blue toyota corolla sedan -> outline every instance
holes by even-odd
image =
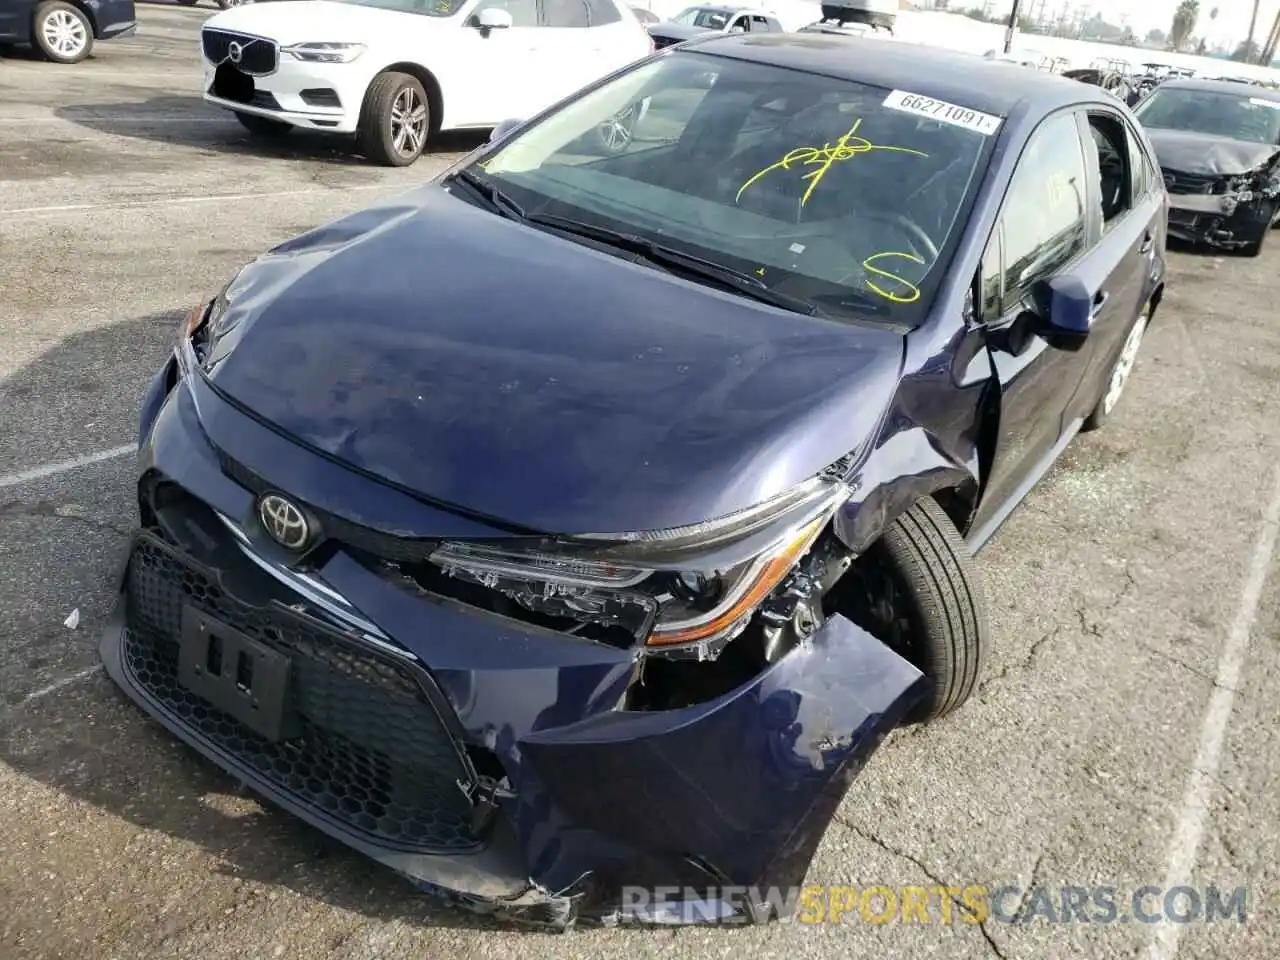
[[[632,65],[530,120],[501,126],[489,143],[426,186],[311,231],[260,256],[192,312],[142,405],[137,488],[140,515],[101,652],[113,680],[176,736],[283,808],[431,890],[471,905],[561,927],[579,918],[614,918],[634,887],[719,891],[711,912],[758,920],[785,911],[768,891],[799,883],[846,787],[891,728],[948,714],[975,691],[989,638],[973,556],[1080,431],[1101,426],[1114,410],[1164,286],[1166,198],[1148,140],[1125,106],[1099,88],[1047,75],[920,46],[785,33],[695,40]]]

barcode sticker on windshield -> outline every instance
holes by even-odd
[[[1280,102],[1258,98],[1250,98],[1249,102],[1254,105],[1267,107],[1276,110],[1280,110]]]
[[[992,135],[1000,128],[1001,118],[958,105],[902,90],[894,90],[885,99],[883,106],[893,109],[972,130],[986,136]]]

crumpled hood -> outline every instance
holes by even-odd
[[[247,266],[226,290],[228,305],[206,374],[216,389],[262,420],[323,453],[440,503],[519,526],[556,533],[617,532],[699,522],[751,505],[802,481],[857,446],[875,430],[897,387],[904,347],[901,334],[803,317],[689,282],[511,221],[429,186],[302,235]]]
[[[1226,176],[1248,173],[1265,165],[1280,152],[1280,146],[1241,141],[1189,132],[1154,128],[1148,128],[1147,133],[1163,169],[1197,175]]]
[[[285,2],[249,3],[230,8],[211,17],[202,24],[206,28],[243,32],[275,41],[282,46],[307,42],[370,42],[380,37],[395,36],[405,30],[406,16],[414,16],[414,23],[457,28],[456,22],[448,18],[409,14],[364,5],[323,0],[289,0]]]

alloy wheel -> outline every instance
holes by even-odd
[[[1102,413],[1109,415],[1117,404],[1129,377],[1134,367],[1148,319],[1145,311],[1135,323],[1128,335],[1113,369],[1107,392],[1103,399]]]
[[[45,18],[41,27],[42,34],[49,48],[62,57],[70,59],[78,56],[83,52],[89,41],[88,33],[83,21],[68,10],[58,9],[50,12]]]
[[[401,156],[408,157],[415,156],[421,151],[426,139],[427,129],[427,108],[413,86],[406,86],[398,92],[392,104],[390,116],[390,126],[394,148]]]

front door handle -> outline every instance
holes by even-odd
[[[1109,292],[1100,290],[1094,297],[1092,306],[1091,319],[1097,315],[1105,304],[1109,296]]]
[[[1140,248],[1140,253],[1145,254],[1150,252],[1153,249],[1154,239],[1152,235],[1149,231],[1144,235]]]

